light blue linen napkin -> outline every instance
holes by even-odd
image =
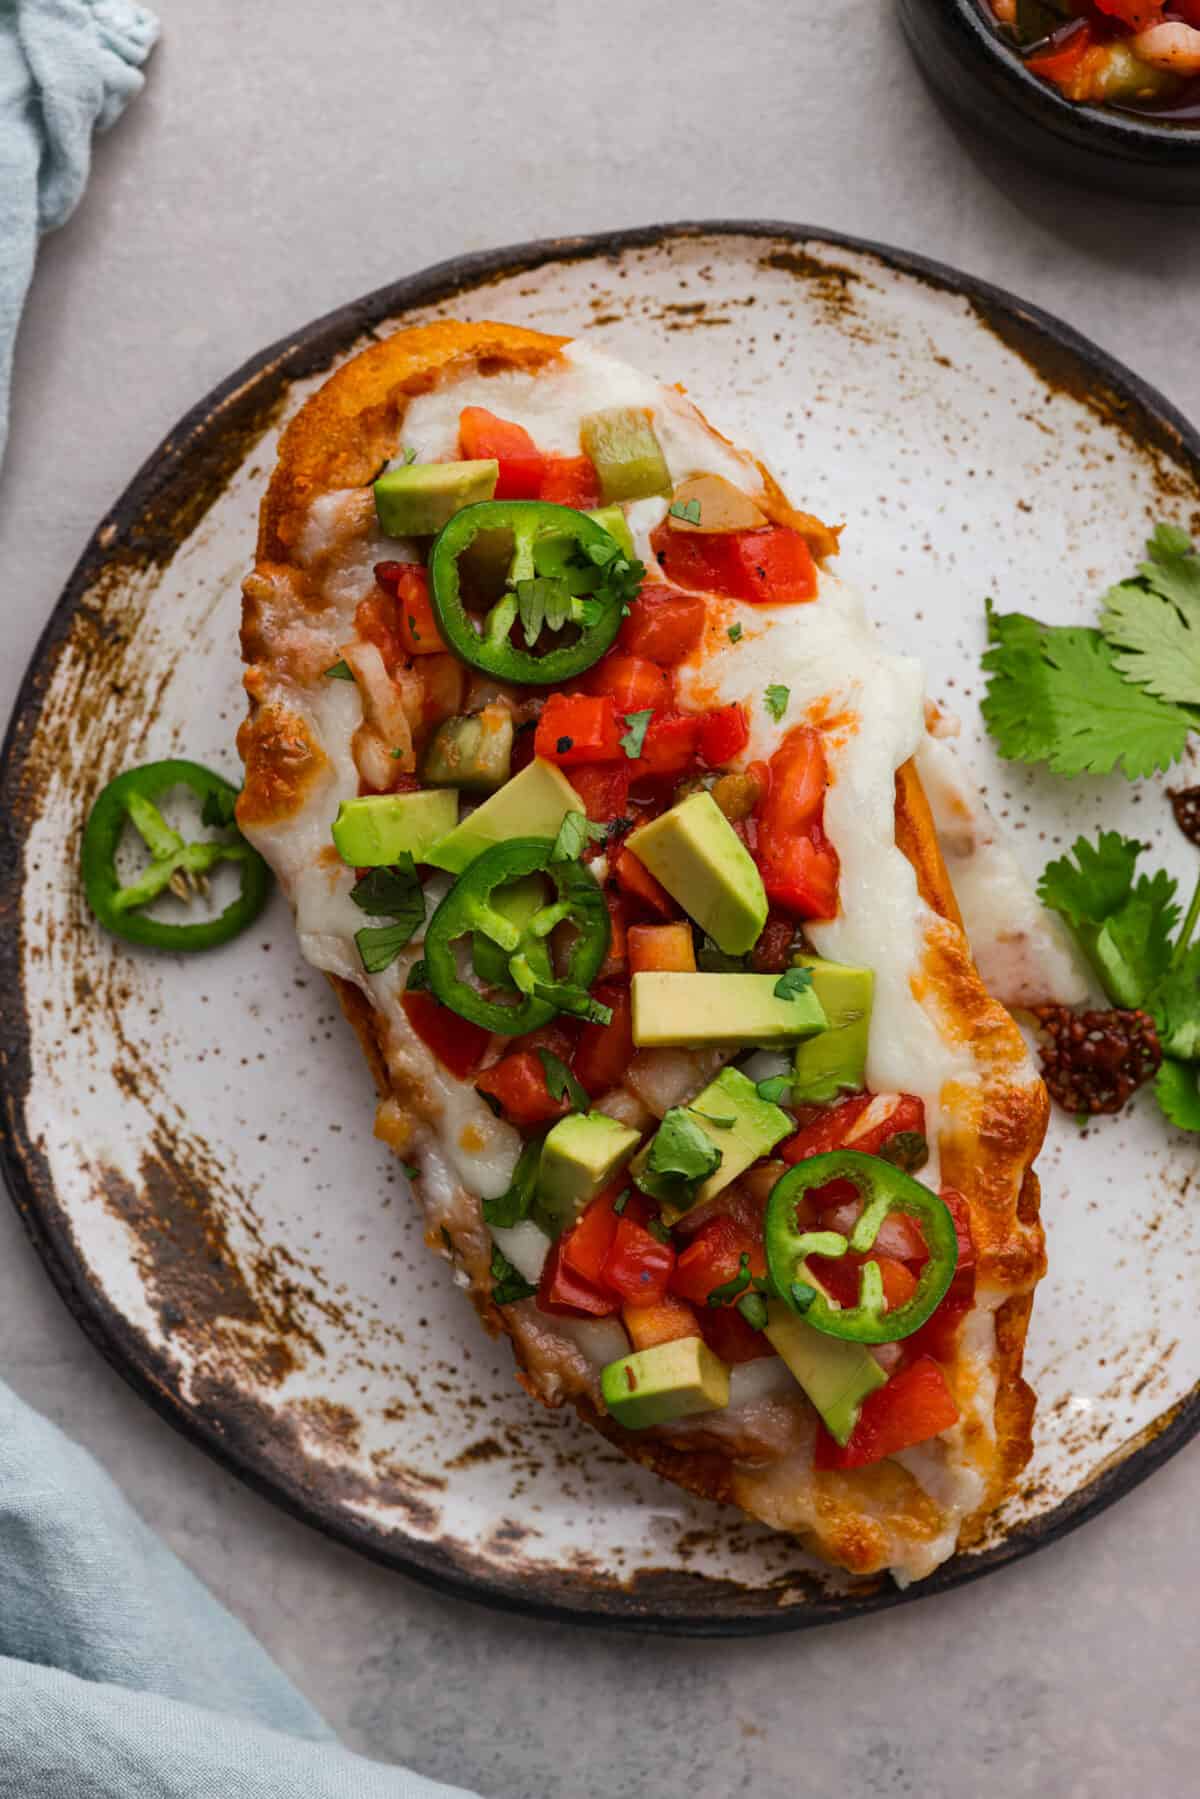
[[[130,0],[0,0],[0,458],[6,441],[14,340],[32,273],[38,235],[64,223],[81,196],[88,175],[92,132],[110,127],[145,81],[139,70],[158,37],[158,21],[148,9]]]
[[[338,1746],[329,1728],[250,1636],[141,1522],[94,1459],[0,1384],[0,1796],[4,1799],[452,1799],[463,1791],[363,1760]]]

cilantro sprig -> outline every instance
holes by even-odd
[[[583,812],[573,810],[566,813],[556,835],[551,853],[551,861],[577,861],[589,841],[601,841],[607,837],[607,825],[592,823]]]
[[[527,1281],[505,1256],[499,1248],[494,1246],[490,1269],[493,1281],[492,1298],[497,1305],[507,1305],[534,1296],[537,1292],[537,1287]]]
[[[1094,843],[1079,837],[1068,855],[1049,862],[1038,885],[1039,898],[1069,924],[1111,1001],[1121,1007],[1143,1009],[1153,1018],[1165,1058],[1154,1088],[1164,1114],[1183,1129],[1200,1132],[1200,941],[1192,942],[1200,921],[1200,879],[1179,930],[1180,908],[1176,901],[1177,882],[1162,870],[1138,875],[1136,866],[1145,846],[1114,831],[1101,832]]]
[[[355,933],[355,941],[366,973],[378,973],[389,967],[425,921],[425,899],[411,853],[402,852],[393,866],[372,868],[351,890],[351,899],[367,916],[391,918],[392,922],[381,926],[364,927]]]

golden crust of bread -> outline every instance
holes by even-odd
[[[540,369],[555,360],[568,340],[494,323],[443,322],[406,331],[367,349],[339,370],[306,404],[282,436],[277,466],[261,508],[257,567],[245,584],[243,643],[251,710],[238,736],[247,771],[238,817],[246,824],[277,822],[300,808],[324,760],[300,713],[280,698],[278,674],[287,654],[266,595],[282,578],[299,610],[321,614],[320,592],[294,555],[308,510],[321,494],[366,484],[395,450],[407,401],[457,369]],[[986,992],[973,963],[929,808],[911,762],[896,775],[896,838],[916,873],[920,892],[939,922],[922,977],[945,1030],[984,1056],[985,1078],[954,1110],[955,1128],[942,1145],[943,1177],[968,1203],[976,1241],[980,1283],[1005,1294],[996,1307],[996,1452],[986,1495],[959,1539],[970,1542],[1030,1454],[1033,1396],[1020,1375],[1032,1291],[1045,1266],[1033,1162],[1045,1131],[1047,1104],[1041,1084],[1014,1078],[1024,1066],[1024,1046],[1010,1017]],[[571,1399],[583,1417],[631,1458],[704,1498],[737,1503],[800,1535],[827,1556],[856,1572],[869,1573],[886,1564],[887,1533],[868,1516],[863,1501],[915,1539],[934,1534],[933,1504],[899,1465],[889,1463],[848,1474],[810,1475],[818,1490],[817,1522],[758,1502],[757,1476],[717,1446],[622,1430],[598,1405],[593,1381],[546,1382],[539,1371],[531,1302],[499,1309],[491,1301],[489,1238],[475,1196],[459,1195],[472,1221],[454,1234],[455,1257],[470,1277],[472,1298],[487,1329],[511,1336],[525,1387],[548,1405]],[[378,1132],[399,1150],[429,1117],[421,1086],[396,1066],[385,1021],[356,986],[330,977],[372,1069],[381,1097]],[[819,557],[836,551],[837,531],[794,509],[762,467],[759,500],[771,517],[803,531]]]

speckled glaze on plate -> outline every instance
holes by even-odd
[[[86,917],[75,872],[81,823],[99,786],[130,763],[181,753],[237,775],[231,740],[241,713],[237,594],[280,424],[333,367],[378,333],[452,312],[589,335],[659,377],[687,384],[716,425],[766,452],[798,503],[847,524],[841,570],[864,587],[885,638],[924,657],[931,691],[963,717],[963,752],[1031,872],[1075,833],[1103,822],[1136,832],[1180,876],[1192,857],[1160,788],[1107,781],[1056,782],[995,762],[977,711],[984,596],[1064,622],[1091,620],[1096,591],[1128,570],[1158,516],[1200,529],[1200,440],[1167,403],[1065,327],[974,281],[918,259],[798,226],[689,224],[524,246],[444,265],[360,300],[258,356],[182,420],[96,531],[50,623],[21,693],[0,772],[0,1092],[10,1190],[53,1280],[98,1348],[163,1415],[281,1506],[385,1563],[460,1594],[534,1614],[691,1634],[742,1633],[819,1624],[957,1585],[1048,1542],[1141,1480],[1200,1426],[1197,1390],[1200,1157],[1148,1104],[1083,1131],[1059,1117],[1040,1165],[1052,1269],[1036,1301],[1026,1364],[1040,1397],[1034,1460],[984,1542],[903,1596],[888,1581],[855,1582],[825,1573],[783,1539],[652,1479],[566,1415],[545,1414],[516,1387],[507,1345],[488,1342],[442,1263],[425,1252],[397,1161],[371,1137],[371,1083],[326,982],[303,965],[278,896],[258,930],[204,959],[145,955],[110,942]]]

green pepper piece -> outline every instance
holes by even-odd
[[[127,941],[168,950],[199,951],[220,945],[246,929],[260,913],[270,892],[271,876],[264,859],[240,836],[208,838],[189,843],[165,820],[156,803],[162,794],[178,786],[187,786],[205,802],[205,817],[231,827],[238,789],[222,777],[189,760],[171,759],[146,764],[119,775],[102,790],[87,820],[82,840],[81,867],[85,892],[91,910],[106,929]],[[140,910],[169,888],[183,897],[194,882],[223,860],[241,865],[240,894],[216,917],[192,924],[177,924],[141,915]],[[122,887],[116,868],[117,851],[126,823],[132,823],[149,851],[151,859],[138,879]]]
[[[432,786],[450,786],[473,792],[493,793],[509,779],[514,732],[511,709],[497,702],[486,706],[478,713],[451,717],[438,726],[424,754],[422,772],[424,780]]]
[[[648,411],[633,407],[616,407],[589,415],[582,420],[580,430],[582,448],[595,465],[605,503],[622,502],[669,494],[672,490],[672,480]]]
[[[585,514],[574,509],[538,501],[488,501],[465,508],[449,521],[435,540],[429,558],[431,600],[445,643],[471,666],[506,681],[544,686],[567,681],[597,662],[616,639],[626,603],[635,596],[645,571],[640,563],[629,559],[615,537]],[[512,542],[505,588],[478,625],[463,602],[460,565],[477,539],[485,534],[491,544],[502,531]],[[560,642],[541,655],[533,650],[543,632],[577,632],[574,642]]]
[[[517,1035],[541,1027],[562,1010],[573,1010],[596,976],[609,948],[611,924],[602,891],[583,863],[552,861],[552,838],[518,838],[493,846],[469,864],[436,910],[426,930],[424,953],[430,987],[437,999],[464,1018],[500,1035]],[[455,946],[460,939],[479,933],[506,955],[511,975],[522,996],[515,1005],[489,1000],[460,975]],[[540,909],[522,929],[491,899],[494,892],[538,873],[554,887],[558,905]],[[558,911],[560,905],[577,933],[561,981],[546,981],[538,972],[539,953],[544,953],[539,928],[545,913]]]
[[[897,1167],[881,1158],[846,1149],[802,1160],[777,1182],[769,1197],[765,1222],[765,1247],[770,1278],[779,1297],[813,1327],[833,1337],[865,1343],[893,1342],[911,1335],[931,1316],[951,1285],[958,1261],[957,1234],[951,1212],[937,1195]],[[929,1252],[914,1293],[904,1305],[884,1312],[881,1272],[875,1260],[861,1266],[859,1304],[844,1309],[832,1304],[806,1262],[809,1255],[837,1256],[869,1251],[885,1218],[897,1210],[917,1221]],[[839,1180],[850,1180],[863,1198],[864,1208],[848,1239],[838,1232],[801,1230],[797,1221],[799,1203],[807,1193]]]

